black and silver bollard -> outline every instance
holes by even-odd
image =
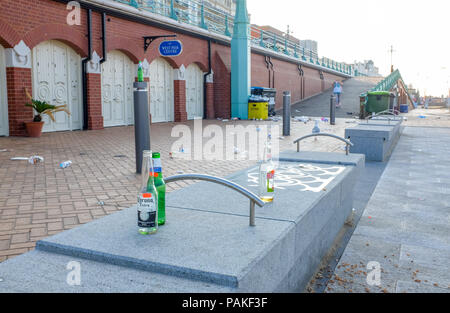
[[[143,151],[150,150],[150,122],[149,117],[148,94],[148,82],[134,82],[134,105],[135,127],[135,137],[136,159],[136,172],[141,175],[142,169],[142,165]]]
[[[335,125],[335,121],[336,109],[335,101],[336,97],[333,95],[331,95],[330,104],[330,123],[331,125]]]
[[[283,136],[290,136],[290,132],[291,128],[290,126],[291,120],[291,94],[288,90],[283,93]]]

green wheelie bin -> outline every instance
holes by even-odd
[[[368,99],[365,108],[366,113],[377,113],[385,111],[389,109],[392,95],[391,92],[387,91],[377,91],[375,92],[368,92],[368,95],[367,93]]]

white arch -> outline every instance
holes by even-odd
[[[135,124],[134,123],[133,83],[135,79],[135,66],[132,60],[126,55],[120,51],[115,50],[108,53],[107,61],[102,64],[102,112],[105,127],[129,125]]]
[[[152,123],[165,122],[170,122],[174,121],[174,92],[173,69],[169,63],[162,58],[156,58],[150,65],[150,110],[152,117]]]
[[[67,105],[68,109],[71,113],[70,116],[63,112],[59,112],[55,114],[56,122],[52,122],[48,117],[44,116],[43,120],[45,123],[43,131],[47,132],[72,130],[81,129],[83,124],[82,111],[82,89],[81,66],[81,56],[76,53],[71,47],[57,40],[50,40],[41,43],[32,49],[33,97],[38,100],[45,101],[54,105]]]
[[[187,67],[185,76],[186,78],[186,109],[189,121],[196,118],[203,118],[204,114],[204,74],[198,65],[192,63]]]

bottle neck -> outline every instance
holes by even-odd
[[[271,161],[272,159],[272,152],[271,145],[268,143],[266,143],[266,145],[264,149],[263,161],[266,162]]]

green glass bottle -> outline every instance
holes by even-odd
[[[139,62],[138,69],[138,82],[143,82],[144,80],[143,67],[142,62]]]
[[[158,223],[160,226],[165,224],[166,220],[165,207],[165,201],[166,185],[163,178],[162,169],[161,157],[160,153],[153,153],[153,165],[155,174],[154,175],[154,181],[155,185],[158,195]]]
[[[154,181],[152,157],[152,151],[143,151],[142,178],[142,184],[138,196],[137,212],[138,216],[138,232],[143,235],[148,235],[156,233],[158,229],[158,207],[157,209],[158,200],[157,191],[155,187]]]

